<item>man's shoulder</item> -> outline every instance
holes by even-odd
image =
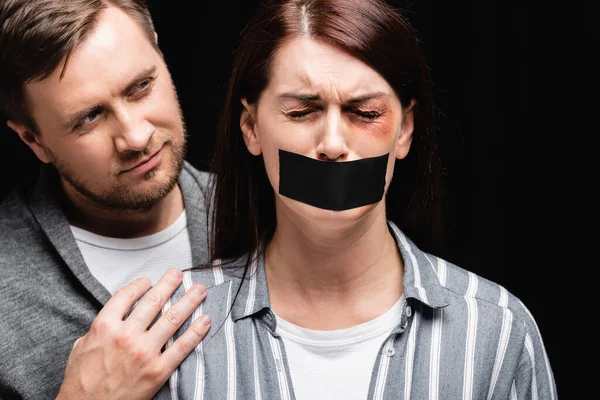
[[[12,188],[10,192],[2,199],[0,199],[0,237],[5,236],[7,231],[27,225],[30,221],[34,220],[31,205],[31,200],[35,193],[40,191],[40,187],[44,187],[43,183],[48,183],[48,180],[38,174],[29,176],[25,178]]]
[[[0,202],[0,280],[13,276],[24,268],[31,272],[42,265],[48,263],[53,258],[51,254],[54,250],[47,245],[48,241],[32,209],[31,202],[31,187],[23,185],[15,189]]]
[[[0,203],[0,244],[10,239],[20,239],[19,234],[26,232],[34,221],[34,218],[29,205],[27,191],[26,187],[19,187],[10,192]],[[7,250],[5,246],[0,245],[0,254]]]
[[[190,185],[190,184],[195,185],[204,193],[205,193],[209,184],[210,178],[212,174],[204,170],[200,170],[187,161],[185,161],[183,167],[181,177],[182,183]]]
[[[3,213],[10,212],[16,207],[22,207],[28,203],[28,198],[31,192],[33,186],[32,182],[28,181],[24,181],[13,187],[3,199],[0,199],[0,212]]]

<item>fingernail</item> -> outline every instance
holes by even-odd
[[[148,277],[144,276],[142,276],[137,279],[139,282],[147,285],[151,285],[152,283],[152,282]]]
[[[207,315],[203,314],[200,316],[199,316],[196,322],[203,325],[208,326],[210,325],[211,321],[209,317]]]
[[[182,271],[179,269],[175,268],[171,268],[170,272],[173,276],[178,278],[182,276]]]
[[[206,293],[206,289],[203,285],[199,284],[194,284],[191,288],[193,291],[201,295],[203,295]]]

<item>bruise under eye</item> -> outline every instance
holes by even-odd
[[[396,133],[396,124],[397,120],[394,115],[394,113],[388,112],[384,109],[375,110],[371,108],[367,109],[362,108],[360,112],[355,110],[349,112],[355,128],[355,132],[363,134],[367,134],[373,137],[383,140],[387,140],[388,138]],[[378,117],[374,118],[361,116],[362,113],[370,114],[368,113],[377,113]]]

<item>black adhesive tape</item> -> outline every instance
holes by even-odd
[[[280,149],[279,154],[280,179],[279,184],[279,193],[284,196],[323,209],[338,211],[351,209],[379,202],[383,197],[385,186],[385,179],[389,154],[376,157],[340,162],[322,161]]]

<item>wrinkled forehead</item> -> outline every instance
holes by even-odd
[[[316,94],[325,99],[340,101],[373,92],[380,92],[393,95],[393,90],[386,80],[375,70],[362,61],[339,48],[324,42],[304,37],[297,37],[283,43],[276,51],[267,90],[277,93],[299,93],[304,92]]]

